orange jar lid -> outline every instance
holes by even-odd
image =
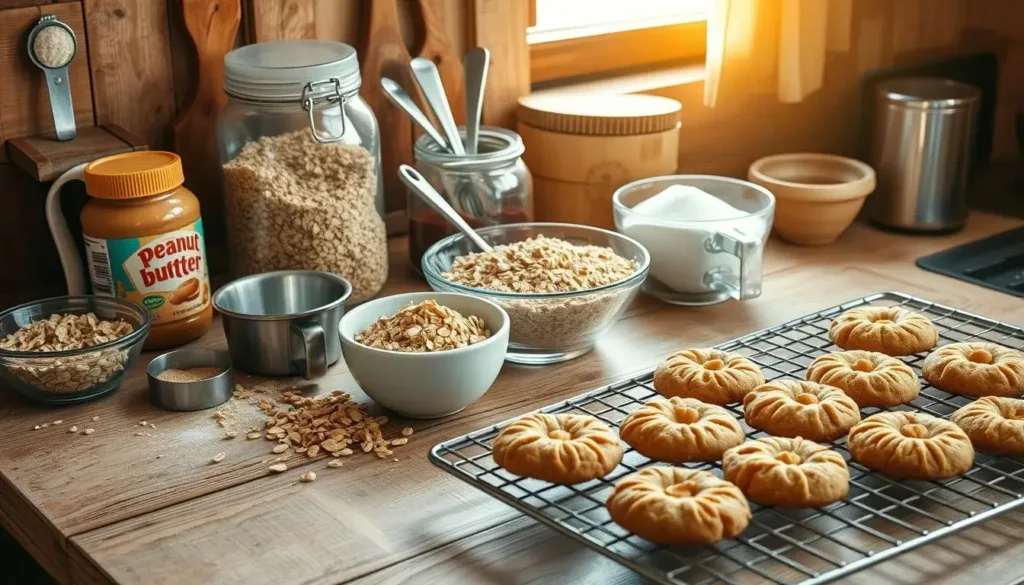
[[[87,165],[84,171],[84,177],[87,193],[93,197],[105,199],[125,199],[146,197],[172,191],[183,184],[184,179],[180,156],[174,153],[162,151],[137,151],[100,158]]]

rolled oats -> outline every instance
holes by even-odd
[[[311,482],[315,480],[317,476],[316,476],[315,472],[310,471],[303,473],[300,477],[300,482]]]
[[[341,275],[353,285],[352,303],[366,300],[378,292],[386,281],[388,269],[385,226],[376,206],[377,180],[373,156],[362,147],[344,144],[318,144],[305,129],[272,137],[264,137],[243,146],[236,157],[223,166],[226,195],[226,213],[235,267],[238,272],[246,274],[285,269],[323,270]]]
[[[456,284],[505,293],[522,293],[524,298],[494,297],[490,299],[508,311],[510,319],[509,342],[513,346],[562,351],[585,347],[593,343],[598,333],[617,319],[634,293],[631,289],[610,290],[558,298],[530,298],[526,295],[540,293],[561,293],[585,291],[619,282],[635,274],[639,267],[636,261],[618,256],[611,248],[588,245],[580,246],[559,239],[539,236],[511,244],[495,246],[492,252],[470,254],[456,258],[443,277]]]
[[[63,393],[84,391],[109,380],[122,371],[129,354],[128,350],[112,348],[68,357],[46,357],[44,353],[78,350],[96,346],[125,336],[133,331],[132,325],[122,319],[104,320],[91,313],[79,315],[59,313],[24,326],[0,340],[0,350],[40,353],[41,357],[12,358],[6,367],[11,374],[23,382],[43,391]]]
[[[406,437],[413,435],[414,431],[412,427],[406,427],[402,429],[401,434]]]
[[[279,463],[271,465],[268,469],[272,472],[275,473],[281,473],[288,470],[287,464]]]
[[[211,462],[214,463],[218,463],[224,460],[226,456],[226,453],[222,452],[218,452],[215,456],[212,457]]]
[[[370,347],[401,352],[417,352],[442,351],[463,347],[477,343],[490,337],[491,333],[482,319],[474,315],[466,317],[454,310],[439,304],[433,300],[427,300],[417,304],[410,304],[391,317],[383,316],[356,336],[356,341]],[[356,421],[361,420],[353,415],[352,419]]]
[[[611,248],[590,245],[580,246],[560,239],[538,236],[510,244],[495,246],[491,252],[473,253],[455,258],[449,271],[441,275],[452,282],[466,286],[501,292],[524,293],[544,293],[573,292],[596,288],[620,281],[634,274],[639,267],[635,261],[618,256]]]

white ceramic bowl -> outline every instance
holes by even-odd
[[[508,346],[509,318],[504,310],[492,302],[482,298],[457,293],[417,292],[374,299],[348,311],[341,320],[340,331],[343,356],[356,381],[367,395],[382,406],[409,418],[438,418],[459,412],[480,398],[494,382],[502,366]],[[391,351],[368,347],[355,341],[355,336],[382,316],[391,316],[410,303],[416,304],[431,299],[466,316],[475,315],[484,321],[492,333],[491,337],[479,343],[453,350],[417,353]]]

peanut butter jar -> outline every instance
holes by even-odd
[[[612,196],[616,189],[635,180],[656,176],[675,174],[678,163],[681,105],[673,99],[648,95],[573,95],[540,93],[520,98],[517,109],[517,130],[526,146],[523,159],[533,174],[533,202],[536,221],[575,223],[613,230]]]
[[[148,349],[179,345],[200,337],[210,328],[213,313],[200,205],[195,195],[183,186],[184,179],[180,158],[174,152],[140,151],[101,158],[87,165],[83,173],[87,193],[91,196],[80,214],[90,279],[95,294],[120,297],[134,301],[147,309],[151,317],[151,329],[144,346]]]

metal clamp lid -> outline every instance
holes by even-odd
[[[331,78],[327,80],[306,83],[302,91],[301,102],[303,110],[307,112],[311,134],[315,141],[319,143],[328,143],[341,141],[346,131],[346,119],[345,114],[346,96],[342,94],[341,83],[338,78]],[[336,104],[340,104],[341,114],[341,131],[336,135],[332,135],[326,132],[322,135],[317,129],[314,116],[314,110],[317,105],[326,104]],[[331,91],[325,95],[321,94],[319,89],[332,86]]]

